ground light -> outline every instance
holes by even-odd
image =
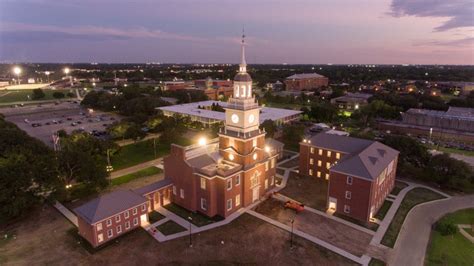
[[[198,144],[201,146],[202,146],[206,145],[207,141],[208,140],[204,137],[202,137],[198,140]]]

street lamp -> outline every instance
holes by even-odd
[[[201,146],[205,146],[207,142],[207,139],[205,137],[201,137],[198,142],[199,145]]]
[[[64,74],[65,72],[66,76],[70,76],[69,77],[71,87],[73,86],[73,82],[72,77],[73,76],[69,75],[70,71],[71,70],[67,67],[65,68],[64,69]]]
[[[22,71],[22,70],[19,66],[15,66],[13,69],[14,74],[17,76],[17,82],[18,86],[20,84],[20,80],[19,78]]]
[[[291,226],[290,242],[290,249],[294,248],[293,247],[293,233],[294,223],[296,215],[295,213],[295,215],[291,220],[290,218]]]
[[[191,221],[192,223],[192,217],[190,216],[188,216],[189,226],[189,247],[192,247],[192,231],[191,233],[192,226]]]
[[[49,84],[49,75],[52,74],[48,71],[46,71],[44,72],[47,77],[47,81]]]

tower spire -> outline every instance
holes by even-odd
[[[247,66],[245,58],[245,37],[244,28],[242,28],[242,33],[241,50],[241,61],[240,65],[239,72],[246,73],[246,66]]]

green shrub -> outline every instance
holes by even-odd
[[[444,236],[453,235],[457,232],[458,228],[452,221],[440,221],[436,223],[435,230],[439,232],[440,234]]]

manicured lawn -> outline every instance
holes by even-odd
[[[381,243],[389,247],[393,247],[395,243],[406,216],[411,209],[415,206],[422,203],[444,198],[445,197],[431,190],[423,188],[415,188],[408,192],[403,200],[382,240]]]
[[[162,170],[156,167],[152,166],[141,170],[134,173],[129,174],[112,179],[111,184],[113,186],[114,186],[126,183],[130,181],[138,178],[145,177],[157,174],[162,173]]]
[[[192,218],[192,223],[197,226],[199,227],[219,221],[224,220],[222,219],[224,218],[215,216],[217,217],[210,218],[202,214],[198,213],[191,212],[173,203],[166,205],[163,207],[172,212],[186,220],[188,220],[188,216]]]
[[[396,181],[395,184],[395,185],[390,194],[397,195],[398,195],[400,191],[404,188],[408,186],[409,185],[405,183],[400,181]]]
[[[375,218],[380,219],[378,220],[383,220],[386,214],[390,208],[393,203],[393,202],[385,200],[382,206],[379,210],[375,216]]]
[[[185,231],[188,229],[184,228],[178,224],[173,221],[170,220],[156,227],[156,229],[165,235],[169,235]]]
[[[166,217],[161,214],[155,211],[151,211],[153,212],[149,213],[149,220],[150,224],[152,224]]]
[[[474,261],[474,245],[459,232],[453,235],[443,236],[436,230],[432,230],[430,242],[427,251],[425,265],[472,265]],[[450,220],[455,224],[470,224],[474,223],[474,208],[462,210],[444,216],[441,220]]]
[[[141,163],[155,159],[154,146],[153,141],[151,138],[150,140],[142,141],[132,144],[121,147],[117,153],[112,156],[112,165],[116,171],[117,170],[125,168]],[[171,145],[169,144],[162,143],[157,140],[156,143],[156,158],[163,156],[169,153]],[[187,145],[191,144],[189,140],[183,137],[179,140],[177,144],[183,145]]]
[[[32,99],[32,94],[33,96],[32,90],[26,89],[24,90],[11,90],[5,91],[1,90],[0,93],[0,103],[20,102],[35,101],[37,101]],[[39,101],[46,100],[51,100],[56,99],[52,96],[54,92],[60,92],[65,93],[65,98],[69,98],[66,95],[66,94],[71,91],[67,90],[55,90],[43,89],[44,94],[45,92],[45,97],[40,99],[36,99]],[[28,100],[28,96],[30,97]]]

